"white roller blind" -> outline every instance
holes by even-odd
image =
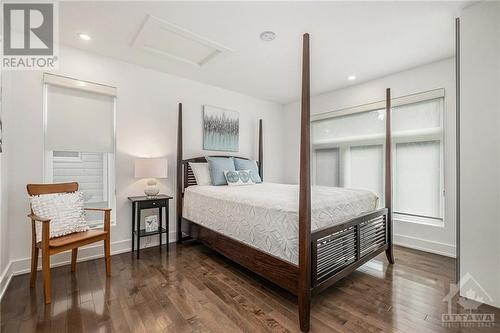
[[[316,174],[316,185],[326,186],[330,186],[339,187],[339,149],[332,148],[334,149],[324,149],[316,150],[316,166],[315,170]]]
[[[384,151],[382,145],[371,145],[369,146],[361,146],[351,147],[350,152],[350,183],[349,187],[354,188],[360,188],[370,190],[374,192],[379,196],[381,205],[383,202],[383,187],[384,183],[383,174],[383,155]]]
[[[385,132],[385,110],[377,110],[367,112],[331,118],[312,122],[312,141],[314,145],[325,144],[340,144],[348,142],[364,140],[383,139]]]
[[[441,149],[439,141],[400,143],[395,145],[394,162],[394,211],[398,213],[402,213],[426,216],[431,217],[442,217],[440,204],[441,196],[441,168],[440,161]]]
[[[107,152],[114,152],[114,96],[94,92],[81,89],[65,87],[59,85],[47,84],[46,119],[46,135],[45,139],[46,150],[53,151]]]
[[[444,100],[441,98],[426,101],[400,106],[393,108],[393,130],[397,136],[399,134],[408,131],[416,131],[438,129],[441,131],[442,127],[442,113]]]
[[[444,97],[420,100],[416,96],[412,96],[411,103],[397,105],[392,109],[393,175],[394,213],[412,215],[434,219],[443,219],[443,191],[444,187],[443,158],[443,123]],[[315,179],[317,185],[340,186],[369,189],[378,194],[383,205],[384,184],[385,110],[376,109],[372,111],[359,112],[326,118],[322,118],[311,123],[312,144],[316,163],[313,167],[316,172]]]

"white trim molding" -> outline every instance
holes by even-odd
[[[394,234],[393,237],[395,246],[397,245],[413,249],[440,255],[452,258],[456,258],[456,249],[455,245],[432,241],[424,239],[408,236],[398,234]]]
[[[115,97],[117,96],[117,88],[110,86],[92,82],[80,80],[60,75],[44,73],[43,80],[45,84],[49,84],[63,87],[68,88],[81,90],[89,92],[101,94],[110,96]]]
[[[2,273],[0,277],[0,300],[1,300],[13,276],[12,267],[12,261],[10,261],[7,266]]]

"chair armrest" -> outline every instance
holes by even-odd
[[[91,211],[103,211],[101,212],[111,211],[111,209],[109,208],[96,208],[86,207],[88,208],[84,208],[84,210]]]
[[[33,220],[41,222],[43,222],[47,223],[51,221],[50,219],[41,217],[34,214],[30,214],[27,216]]]
[[[89,211],[100,211],[104,213],[104,230],[109,232],[110,228],[110,219],[111,209],[109,208],[94,208],[86,207],[88,208],[84,208],[84,210]]]

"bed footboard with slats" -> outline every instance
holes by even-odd
[[[304,33],[302,41],[302,81],[300,123],[299,194],[298,256],[299,264],[293,265],[228,237],[224,237],[209,229],[200,227],[206,243],[216,248],[230,258],[297,295],[300,328],[304,333],[310,330],[311,295],[319,293],[384,251],[390,264],[394,264],[392,221],[391,217],[392,207],[392,149],[385,149],[385,200],[386,208],[352,219],[340,225],[311,232],[311,155],[310,66],[309,33]],[[182,104],[179,102],[177,144],[177,240],[180,244],[183,239],[182,229],[183,219],[182,213],[184,189],[189,186],[195,185],[196,181],[188,162],[205,162],[204,158],[200,157],[183,161]],[[391,130],[391,89],[386,88],[385,147],[392,147]],[[262,178],[263,169],[262,164],[263,151],[262,120],[259,120],[259,173]],[[267,265],[263,266],[264,261]]]
[[[320,291],[329,286],[386,249],[388,242],[387,213],[387,209],[381,209],[353,219],[340,225],[325,228],[312,233],[311,238],[312,288]]]

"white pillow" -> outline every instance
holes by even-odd
[[[211,180],[210,173],[208,165],[208,163],[192,163],[190,162],[189,164],[192,170],[196,180],[197,184],[203,186],[207,185],[211,185]]]
[[[76,232],[87,231],[89,227],[85,219],[84,204],[84,197],[82,192],[74,192],[72,193],[62,193],[48,194],[30,197],[31,208],[34,214],[44,218],[51,219],[49,230],[50,230],[50,238],[57,237]],[[41,241],[42,233],[42,223],[36,222],[36,236],[37,242]]]
[[[251,170],[239,170],[235,171],[229,170],[225,170],[224,175],[226,179],[229,186],[251,185],[255,184],[251,177]]]

